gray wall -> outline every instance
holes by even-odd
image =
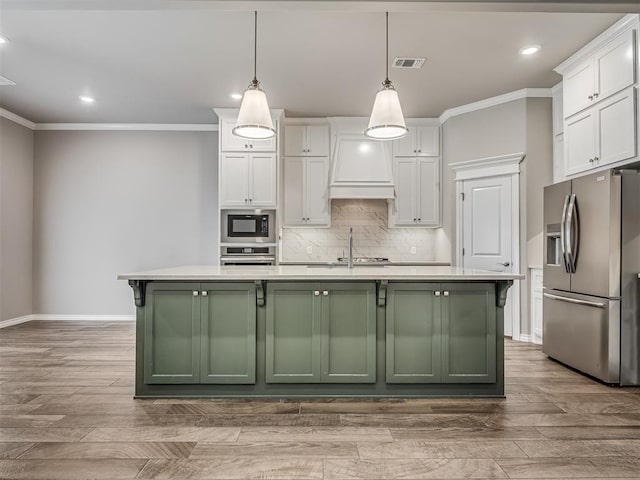
[[[115,280],[118,273],[188,264],[216,263],[217,257],[217,132],[44,131],[38,131],[35,136],[34,257],[34,312],[46,314],[133,314],[134,310],[132,293],[126,282]]]
[[[452,256],[455,262],[455,188],[453,172],[449,165],[462,161],[523,152],[527,155],[521,166],[520,184],[521,218],[520,273],[528,274],[529,265],[542,263],[542,188],[552,180],[552,129],[551,98],[529,98],[514,101],[450,118],[443,126],[443,225],[452,245]],[[520,303],[521,334],[530,334],[529,309],[529,286],[528,279],[521,281]]]
[[[32,314],[32,262],[33,228],[33,183],[34,161],[33,148],[34,136],[31,130],[4,118],[0,118],[0,321]]]

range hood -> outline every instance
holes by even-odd
[[[332,133],[331,144],[332,165],[329,188],[329,199],[395,199],[395,186],[393,180],[391,143],[386,141],[374,140],[367,137],[363,133],[367,125],[368,118],[339,117],[329,118]]]

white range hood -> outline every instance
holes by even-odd
[[[334,199],[395,199],[395,188],[393,180],[391,143],[387,141],[374,140],[366,137],[363,132],[367,126],[368,118],[338,117],[328,118],[331,125],[331,148],[332,164],[329,188],[329,198]]]

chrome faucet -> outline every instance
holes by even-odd
[[[353,268],[353,228],[351,227],[349,228],[348,243],[348,268]]]

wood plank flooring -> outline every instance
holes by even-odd
[[[506,399],[410,399],[370,400],[262,401],[182,399],[134,400],[134,326],[130,323],[32,322],[0,330],[0,479],[328,479],[482,479],[505,478],[530,479],[640,479],[640,388],[610,388],[580,375],[546,358],[537,346],[506,341]]]

